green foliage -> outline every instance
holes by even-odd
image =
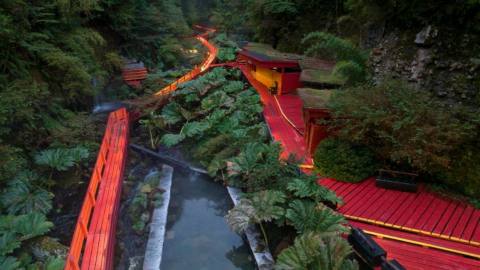
[[[478,148],[470,147],[465,147],[463,144],[459,157],[453,160],[452,165],[450,169],[446,170],[438,176],[440,180],[446,183],[451,187],[462,192],[467,195],[477,199],[480,198],[480,167],[477,165],[480,164],[480,158],[477,153],[478,153]],[[459,155],[455,155],[456,158]]]
[[[294,195],[300,198],[306,198],[313,199],[316,203],[323,202],[327,202],[331,203],[335,205],[339,204],[343,204],[343,201],[337,197],[335,193],[328,189],[318,184],[316,175],[311,176],[306,176],[302,179],[298,178],[294,178],[289,181],[287,186],[287,190],[291,191]]]
[[[81,146],[76,146],[78,147],[67,149],[57,148],[44,150],[35,156],[35,160],[36,164],[41,165],[47,166],[58,171],[65,171],[74,166],[84,159],[88,158],[89,154],[87,149]]]
[[[49,258],[46,263],[45,266],[45,270],[60,270],[64,268],[65,264],[65,260],[62,258],[55,257],[53,258]]]
[[[329,138],[320,142],[315,152],[314,159],[316,168],[322,176],[337,179],[341,181],[354,182],[358,182],[363,180],[370,176],[374,175],[379,168],[374,155],[367,147],[355,145],[346,141],[342,141],[334,138]]]
[[[230,227],[235,231],[242,234],[251,224],[258,224],[262,231],[267,248],[268,246],[268,240],[266,232],[261,222],[269,222],[283,217],[285,209],[278,205],[285,202],[285,194],[279,191],[269,190],[262,191],[250,194],[248,199],[241,199],[239,203],[234,208],[230,210],[226,216],[226,219]]]
[[[213,40],[213,42],[217,47],[218,48],[217,59],[221,62],[226,62],[235,60],[236,56],[236,53],[240,50],[235,42],[232,41],[228,39],[226,34],[222,33],[217,35],[216,36]]]
[[[406,164],[423,171],[427,171],[432,168],[439,167],[447,167],[451,164],[450,153],[467,138],[471,135],[471,125],[461,123],[451,114],[425,92],[416,91],[397,81],[388,81],[373,87],[366,86],[352,88],[333,96],[330,107],[336,116],[341,117],[348,115],[348,119],[339,120],[336,125],[344,127],[341,132],[341,137],[351,141],[367,145],[385,160],[390,160],[398,164]]]
[[[45,215],[38,213],[28,213],[30,214],[15,216],[0,216],[0,256],[4,256],[10,254],[15,250],[21,246],[23,241],[42,235],[48,232],[53,225],[52,223],[47,221]]]
[[[229,169],[229,174],[232,178],[236,177],[239,178],[242,185],[253,191],[263,189],[275,183],[275,178],[282,176],[282,168],[283,165],[278,159],[280,152],[280,145],[276,143],[269,144],[259,143],[247,143],[239,154],[239,155],[230,160],[232,163]]]
[[[53,195],[49,192],[34,185],[39,182],[39,176],[32,172],[23,172],[16,177],[13,181],[9,182],[7,188],[0,194],[0,201],[3,207],[8,214],[19,214],[38,213],[47,214],[52,208],[52,201]]]
[[[311,32],[302,39],[302,43],[307,47],[305,54],[325,59],[329,59],[338,61],[334,70],[334,74],[342,77],[350,84],[356,84],[365,81],[366,77],[366,63],[368,59],[368,54],[362,51],[349,41],[325,32]]]
[[[352,250],[345,239],[338,237],[326,237],[313,233],[306,233],[296,238],[293,246],[286,249],[279,255],[274,269],[283,270],[295,270],[322,269],[329,270],[353,270],[359,268],[357,262],[349,259]]]
[[[344,233],[348,232],[346,221],[344,217],[338,214],[323,204],[317,204],[311,201],[305,200],[294,200],[289,205],[289,207],[286,211],[286,217],[293,225],[299,234],[310,232],[321,233],[322,235]]]

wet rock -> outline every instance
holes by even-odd
[[[435,39],[438,35],[438,31],[439,30],[434,27],[429,25],[424,28],[418,33],[417,33],[414,43],[420,46],[429,46],[433,45]]]
[[[46,236],[34,240],[30,247],[32,253],[35,258],[40,261],[45,261],[52,257],[60,257],[65,258],[68,251],[67,247],[59,243],[56,239]]]
[[[138,270],[142,269],[142,265],[143,257],[141,256],[137,256],[129,258],[128,266],[128,270]]]

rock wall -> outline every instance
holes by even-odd
[[[449,104],[458,103],[475,106],[480,105],[480,37],[476,35],[459,33],[454,30],[444,29],[439,29],[433,26],[428,26],[417,32],[402,32],[397,30],[386,34],[372,50],[370,61],[370,65],[373,71],[375,81],[380,81],[388,77],[398,78],[408,81],[418,89],[424,89],[443,99]]]

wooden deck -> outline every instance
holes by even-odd
[[[333,179],[320,179],[319,183],[334,191],[344,200],[344,204],[338,210],[350,220],[350,225],[363,229],[373,237],[385,249],[389,252],[389,259],[395,258],[408,269],[480,269],[480,211],[464,203],[447,199],[426,191],[422,186],[417,193],[400,192],[376,187],[373,179],[368,179],[362,183],[354,184],[337,181]],[[284,147],[282,158],[294,153],[297,157],[305,157],[305,144],[303,138],[298,131],[302,114],[302,109],[295,97],[289,96],[276,98],[272,96],[264,86],[253,78],[247,65],[231,65],[240,68],[247,79],[260,95],[265,107],[264,112],[265,119],[275,140],[279,141]],[[312,159],[307,159],[310,165]]]

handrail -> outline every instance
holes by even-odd
[[[69,270],[92,269],[113,269],[113,261],[116,224],[120,199],[121,182],[125,165],[127,143],[129,135],[129,124],[131,115],[124,107],[116,111],[110,113],[102,142],[82,206],[78,217],[64,269]],[[200,66],[195,68],[186,74],[154,94],[154,96],[167,96],[178,88],[178,84],[191,80],[201,74],[209,68],[217,56],[217,49],[204,38],[216,30],[195,25],[195,27],[206,31],[195,37],[209,50],[207,56]],[[107,225],[97,223],[98,219],[106,218]],[[98,248],[95,241],[100,238],[102,248]],[[104,208],[95,207],[98,199]],[[105,201],[101,201],[103,192],[107,193]],[[93,230],[95,226],[99,227],[98,232]],[[93,253],[85,256],[86,251]]]
[[[72,269],[76,270],[80,269],[80,262],[85,243],[89,235],[89,229],[95,206],[98,195],[99,188],[103,183],[106,170],[107,164],[112,158],[114,153],[117,149],[112,148],[113,139],[112,134],[119,123],[123,124],[127,127],[123,133],[118,135],[127,137],[128,133],[128,113],[124,107],[114,112],[110,113],[107,124],[106,129],[89,184],[77,222],[75,230],[72,239],[69,252],[67,258],[65,269]]]

